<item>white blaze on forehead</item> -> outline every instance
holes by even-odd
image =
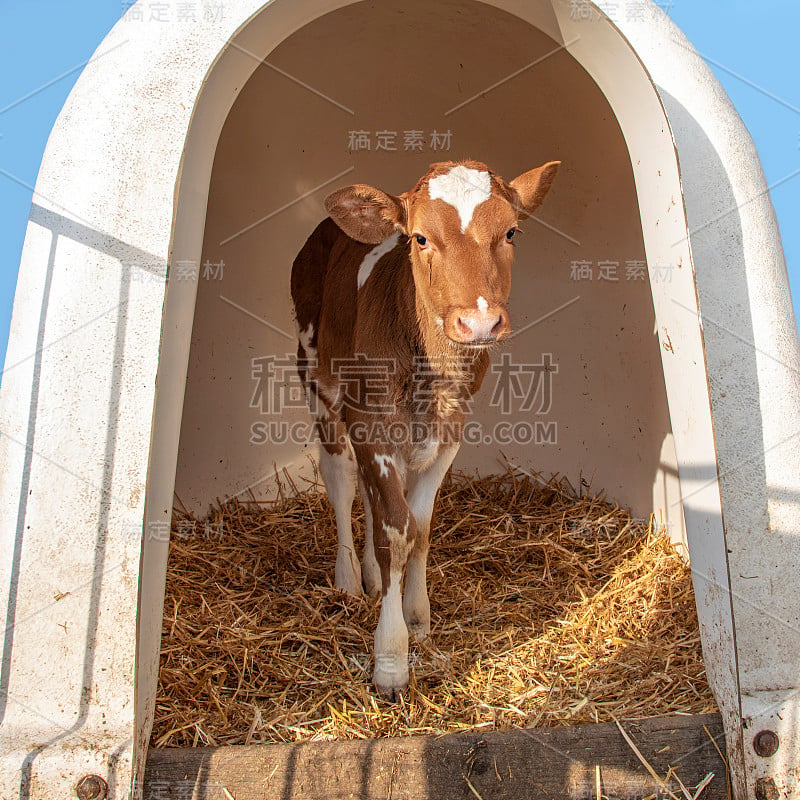
[[[483,312],[487,311],[488,307],[488,303],[482,295],[477,298],[477,306],[478,310]]]
[[[399,238],[399,232],[397,232],[368,252],[364,258],[359,268],[357,280],[357,286],[359,290],[362,287],[369,277],[373,269],[382,256],[390,252],[397,245]]]
[[[464,233],[472,218],[475,208],[491,197],[491,180],[488,172],[466,167],[461,165],[452,168],[446,173],[433,178],[429,181],[428,189],[431,200],[442,199],[457,210],[461,223],[461,232]]]

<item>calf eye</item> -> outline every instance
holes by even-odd
[[[426,237],[425,237],[420,234],[415,234],[415,238],[418,244],[422,247],[426,246],[427,245],[427,241]]]
[[[507,231],[505,238],[507,242],[511,242],[517,232],[518,228],[512,228]]]

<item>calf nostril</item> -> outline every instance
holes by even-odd
[[[472,328],[470,326],[462,317],[458,317],[456,326],[459,334],[466,336],[472,336],[473,334]]]
[[[503,326],[503,316],[499,315],[496,322],[493,326],[491,330],[491,335],[497,336]]]

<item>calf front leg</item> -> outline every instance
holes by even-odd
[[[377,453],[368,446],[356,451],[361,476],[371,508],[374,551],[381,578],[381,611],[374,642],[375,668],[372,681],[379,693],[393,700],[408,686],[408,632],[403,614],[402,599],[402,588],[404,568],[416,536],[416,523],[405,500],[403,482],[398,463],[390,453]]]
[[[459,444],[445,446],[441,446],[434,462],[424,470],[416,473],[408,473],[408,484],[407,502],[417,525],[417,536],[408,562],[403,600],[403,613],[409,630],[419,642],[430,634],[430,605],[427,587],[427,559],[429,547],[431,519],[438,490],[445,475],[459,449]]]

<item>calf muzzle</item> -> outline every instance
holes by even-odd
[[[472,308],[458,308],[451,311],[445,321],[444,330],[447,336],[455,342],[472,346],[493,344],[508,335],[511,329],[508,313],[503,306],[492,306],[484,310]]]

